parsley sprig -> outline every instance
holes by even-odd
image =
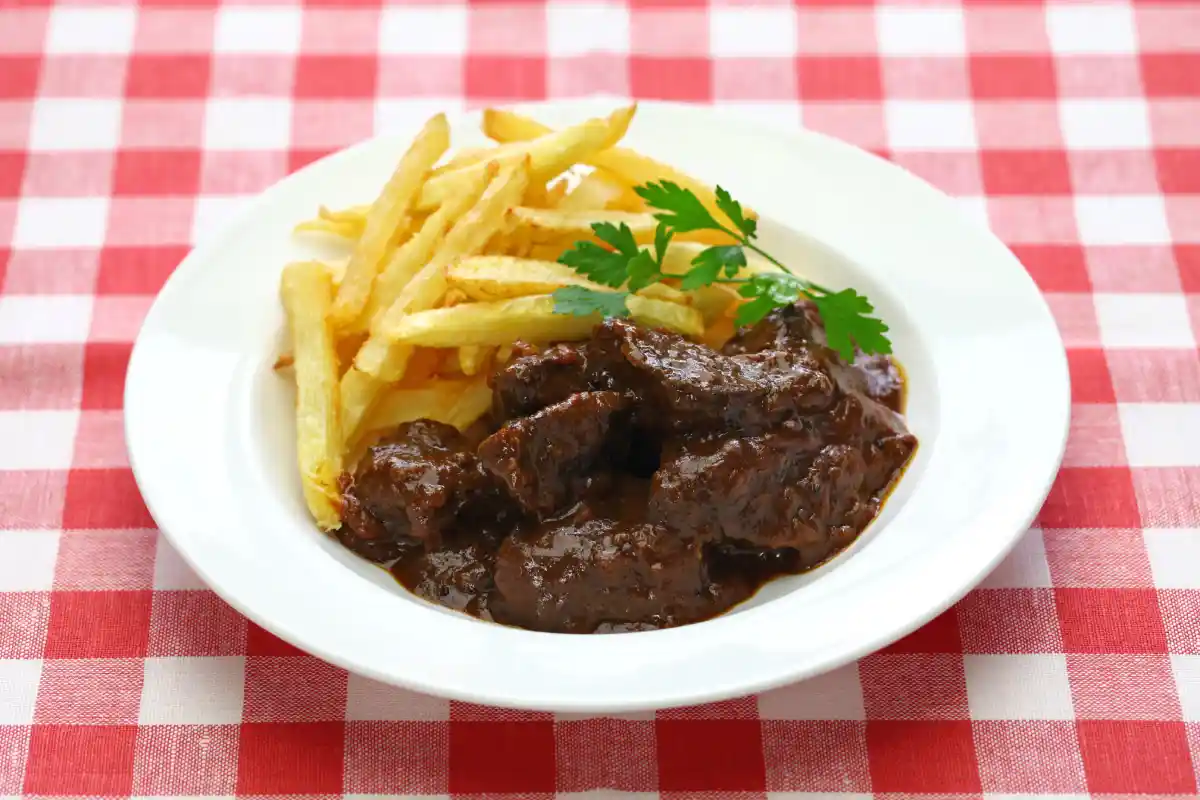
[[[737,285],[739,294],[748,300],[737,309],[736,325],[755,324],[772,310],[806,298],[812,301],[824,323],[828,345],[848,361],[854,358],[856,347],[866,353],[889,354],[891,350],[887,325],[872,315],[874,308],[867,299],[850,288],[836,292],[796,275],[757,244],[757,220],[747,216],[739,203],[723,188],[716,187],[716,205],[734,227],[719,222],[692,191],[666,180],[637,186],[634,191],[654,210],[658,221],[652,250],[640,247],[627,224],[597,223],[590,226],[599,242],[579,241],[558,260],[596,283],[617,291],[598,291],[576,285],[555,291],[555,313],[579,315],[628,316],[627,296],[669,276],[662,270],[668,247],[674,234],[708,230],[723,232],[739,244],[709,246],[691,261],[691,269],[681,276],[680,287],[686,291],[717,283]],[[747,263],[746,248],[758,254],[782,270],[739,277]]]

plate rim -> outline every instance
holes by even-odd
[[[140,467],[138,436],[143,421],[130,415],[140,406],[136,397],[144,352],[145,325],[134,342],[126,378],[124,413],[126,442],[132,470],[144,500],[161,531],[183,560],[226,602],[261,627],[319,657],[351,671],[395,685],[446,697],[495,706],[581,712],[633,711],[678,706],[748,694],[814,676],[862,657],[912,632],[957,602],[999,564],[1032,524],[1061,466],[1070,422],[1070,380],[1065,347],[1045,298],[1027,272],[1021,267],[1024,279],[1053,330],[1054,364],[1062,379],[1060,386],[1062,406],[1053,412],[1060,425],[1058,441],[1053,447],[1058,456],[1046,463],[1044,487],[1026,515],[1021,526],[975,575],[955,582],[955,587],[937,602],[927,603],[923,613],[912,615],[904,625],[894,626],[887,636],[848,647],[814,666],[775,676],[772,680],[717,687],[704,692],[672,697],[665,702],[644,699],[622,702],[577,700],[569,701],[507,698],[490,692],[405,679],[392,672],[381,673],[339,653],[327,651],[278,624],[224,589],[186,543],[179,541],[162,519],[170,516],[153,490],[147,490],[147,477]],[[145,318],[151,321],[157,309],[170,303],[176,287],[207,260],[218,256],[223,243],[240,224],[265,209],[304,175],[326,168],[332,162],[396,137],[396,133],[383,133],[331,154],[291,174],[261,192],[217,231],[194,246],[165,282]],[[852,151],[856,158],[865,157],[949,201],[949,196],[890,161],[828,136],[804,129],[792,131],[764,125],[748,125],[720,107],[642,101],[639,107],[664,109],[664,113],[704,113],[732,125],[755,129],[758,134],[781,140],[805,136],[826,146]],[[517,104],[511,106],[533,115],[551,108],[580,114],[613,105],[604,98]],[[452,115],[452,127],[477,118],[477,111]],[[1006,250],[1018,266],[1020,262],[998,238],[987,231],[989,238]],[[523,632],[534,637],[555,636]],[[419,124],[416,112],[412,124]]]

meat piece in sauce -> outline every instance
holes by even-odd
[[[579,392],[530,416],[511,421],[481,443],[477,452],[485,467],[504,482],[514,499],[529,513],[545,518],[573,503],[596,481],[606,476],[612,463],[628,445],[628,432],[625,425],[629,401],[617,392]]]
[[[473,513],[473,507],[487,506],[493,515],[503,515],[506,504],[500,485],[482,466],[461,434],[452,426],[429,420],[419,420],[400,426],[391,437],[370,449],[351,478],[343,480],[343,503],[344,507],[342,541],[366,557],[384,561],[395,557],[398,545],[414,539],[432,550],[439,545],[442,533],[453,525],[461,515]]]
[[[567,399],[574,393],[587,390],[587,359],[584,347],[571,344],[558,344],[543,352],[521,356],[493,375],[491,381],[493,392],[493,415],[501,421],[525,416]]]
[[[549,523],[533,531],[512,536],[502,544],[496,558],[495,576],[496,592],[490,602],[494,620],[534,630],[589,634],[605,623],[641,623],[649,627],[665,627],[712,615],[713,598],[706,588],[700,549],[694,541],[658,525],[600,518],[577,523],[569,521]]]
[[[494,587],[492,573],[495,544],[487,538],[469,539],[454,537],[437,550],[426,550],[418,545],[411,545],[391,567],[391,571],[398,581],[415,594],[437,604],[489,620],[488,599]]]
[[[834,382],[808,354],[779,351],[731,358],[673,334],[644,328],[619,320],[608,320],[596,330],[595,343],[602,350],[619,352],[626,365],[614,371],[616,382],[632,389],[653,408],[651,413],[660,428],[682,431],[734,427],[753,430],[828,406],[833,398]]]

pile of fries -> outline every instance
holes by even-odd
[[[292,355],[280,359],[280,367],[291,365],[297,388],[297,445],[306,504],[322,530],[341,525],[339,478],[378,436],[404,422],[426,417],[465,429],[487,412],[492,398],[486,377],[511,357],[514,344],[586,339],[600,318],[554,313],[553,291],[573,284],[606,291],[556,260],[578,240],[594,240],[592,223],[627,224],[640,242],[651,242],[657,222],[632,187],[665,179],[691,190],[716,214],[714,190],[683,173],[618,145],[637,111],[633,106],[556,131],[507,110],[486,110],[482,131],[499,144],[487,149],[465,149],[448,156],[451,132],[444,114],[429,119],[371,205],[332,211],[322,208],[317,218],[299,224],[297,231],[340,237],[351,250],[345,263],[295,262],[284,267],[280,288],[292,339]],[[682,292],[676,280],[652,285],[627,301],[633,320],[719,346],[732,332],[732,314],[739,298],[722,285]],[[684,274],[698,251],[708,245],[730,243],[709,231],[677,236],[666,256],[667,274]]]

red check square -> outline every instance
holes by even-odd
[[[1070,168],[1065,152],[1058,150],[1017,150],[1009,151],[983,150],[980,155],[984,188],[990,195],[1070,195],[1072,191]]]
[[[87,410],[122,409],[123,399],[125,376],[133,343],[105,343],[90,343],[85,347],[82,409]]]
[[[254,623],[247,622],[246,656],[303,656],[308,655],[303,651],[288,643]]]
[[[25,171],[26,153],[22,152],[0,152],[0,198],[17,198],[20,194]]]
[[[132,790],[134,749],[138,730],[137,725],[35,725],[31,730],[23,791],[31,795],[81,795],[95,797],[128,796]]]
[[[203,98],[208,94],[212,60],[210,56],[205,54],[154,55],[137,54],[130,59],[126,84],[126,95],[132,98],[169,98],[186,99]]]
[[[146,529],[157,527],[142,498],[130,469],[120,468],[116,469],[74,469],[69,472],[62,526],[68,528],[137,528]]]
[[[766,788],[766,770],[764,762],[762,728],[758,720],[661,720],[657,721],[659,787],[662,792],[689,791],[729,791],[763,792]]]
[[[423,795],[446,794],[448,790],[449,731],[451,723],[443,721],[398,721],[394,722],[348,722],[346,728],[345,793],[352,794],[397,795]],[[396,742],[405,742],[403,749],[395,747]]]
[[[630,92],[637,98],[689,101],[709,101],[713,94],[713,68],[711,60],[704,58],[635,56],[630,59],[629,68]]]
[[[970,721],[868,721],[866,733],[872,789],[876,792],[919,793],[977,793],[982,791]]]
[[[45,658],[137,658],[146,656],[150,624],[152,591],[59,591],[53,592],[45,648]]]
[[[454,794],[555,792],[555,759],[554,726],[553,722],[485,722],[455,721],[450,726],[449,755],[449,791]]]
[[[1158,180],[1163,192],[1169,193],[1188,194],[1200,193],[1200,149],[1166,148],[1156,148],[1153,153],[1157,166]]]
[[[360,97],[373,97],[376,89],[377,60],[372,56],[322,55],[301,55],[297,62],[295,81],[295,98],[300,99],[318,99]]]
[[[1051,56],[1026,54],[976,55],[968,59],[972,94],[977,99],[1028,99],[1043,98],[1052,100],[1057,98],[1057,83],[1054,61]]]
[[[36,56],[8,56],[0,55],[0,75],[4,75],[4,80],[0,81],[0,99],[21,99],[34,97],[37,92],[42,57]]]
[[[963,647],[956,610],[952,609],[941,614],[914,632],[881,650],[881,654],[930,653],[963,653]]]
[[[879,59],[873,56],[828,56],[824,57],[802,57],[797,59],[797,80],[800,94],[804,100],[866,100],[879,101],[884,97]]]
[[[157,247],[107,247],[101,251],[99,272],[96,284],[96,294],[133,294],[154,295],[158,292],[174,269],[188,253],[188,248],[183,246],[161,246]]]
[[[1094,794],[1125,794],[1191,795],[1197,791],[1196,777],[1192,769],[1184,724],[1180,722],[1140,721],[1079,720],[1077,728],[1089,790]]]
[[[341,794],[343,786],[344,721],[306,723],[246,723],[241,726],[238,748],[238,769],[236,789],[238,795]]]
[[[1200,244],[1192,244],[1180,243],[1174,245],[1174,253],[1179,272],[1183,291],[1191,293],[1200,293]]]
[[[1077,653],[1167,653],[1167,645],[1161,612],[1154,589],[1058,589],[1055,593],[1065,651]]]
[[[546,70],[546,58],[517,56],[485,56],[467,55],[465,62],[465,93],[469,98],[490,100],[543,98],[547,92]]]
[[[1091,285],[1083,250],[1076,245],[1050,244],[1025,244],[1015,245],[1011,248],[1043,292],[1091,292]]]
[[[1116,399],[1112,377],[1110,373],[1105,353],[1102,349],[1087,348],[1069,349],[1067,354],[1072,393],[1072,402],[1077,403],[1115,403]]]
[[[113,194],[128,196],[161,195],[195,196],[199,189],[201,155],[198,150],[125,150],[118,153],[117,157],[113,189]]]
[[[1115,527],[1131,528],[1140,526],[1137,500],[1130,471],[1122,467],[1098,467],[1074,468],[1066,467],[1060,471],[1039,514],[1042,527],[1074,527],[1078,528]]]
[[[1151,98],[1164,97],[1200,97],[1200,53],[1174,52],[1176,53],[1143,53],[1140,59],[1141,71],[1146,95]]]

